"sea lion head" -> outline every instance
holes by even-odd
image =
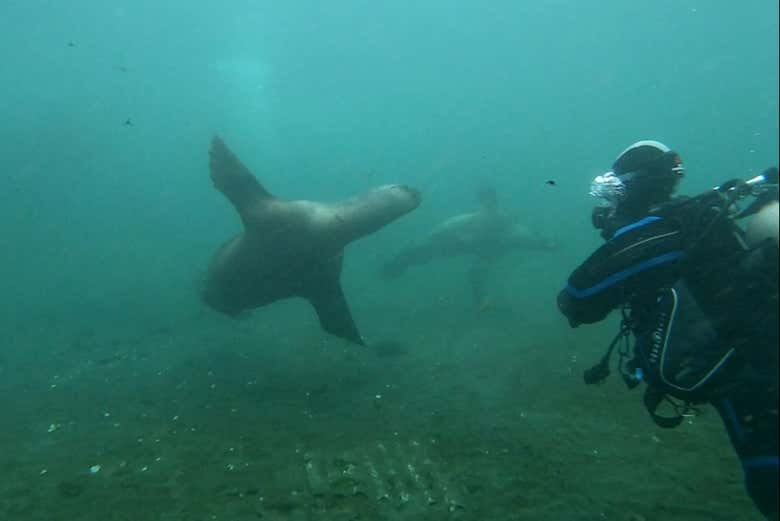
[[[398,184],[387,184],[375,188],[372,192],[377,196],[377,200],[386,199],[387,204],[391,205],[403,214],[410,212],[419,206],[422,200],[422,196],[420,191],[406,185]]]

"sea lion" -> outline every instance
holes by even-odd
[[[777,201],[773,201],[766,204],[759,210],[756,213],[752,218],[746,229],[746,239],[748,244],[753,248],[765,240],[770,239],[774,241],[777,246],[778,242],[778,224],[780,220],[778,216],[779,214],[778,210],[780,206]]]
[[[218,137],[213,137],[210,149],[210,176],[216,189],[223,193],[236,209],[244,225],[243,232],[227,241],[216,253],[206,273],[201,296],[210,307],[231,316],[290,297],[304,297],[313,305],[323,329],[332,334],[363,346],[364,342],[354,322],[341,287],[340,278],[344,248],[351,242],[376,231],[419,206],[422,197],[418,191],[403,185],[385,185],[348,200],[333,204],[303,200],[285,201],[272,196]]]
[[[486,278],[493,264],[500,258],[513,251],[544,250],[554,249],[555,245],[552,241],[533,232],[513,220],[500,211],[495,191],[490,188],[481,188],[478,193],[480,207],[478,211],[453,216],[440,223],[426,236],[404,248],[383,266],[382,273],[386,278],[394,278],[401,275],[410,267],[423,264],[435,259],[469,255],[474,256],[474,261],[469,271],[469,277],[475,302],[482,308],[485,303],[484,286]]]

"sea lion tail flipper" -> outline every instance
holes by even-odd
[[[259,200],[272,197],[258,181],[250,171],[227,146],[219,136],[213,136],[209,152],[210,160],[209,164],[210,170],[210,176],[215,187],[226,196],[242,216],[244,211]]]
[[[305,288],[303,296],[312,304],[318,316],[322,329],[331,334],[360,345],[366,345],[357,328],[350,311],[340,283],[341,257],[338,257],[321,273],[315,278],[309,281]]]

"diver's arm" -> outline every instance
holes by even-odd
[[[559,292],[557,299],[557,305],[562,314],[568,319],[570,327],[575,328],[582,324],[594,323],[604,319],[611,310],[612,306],[602,309],[597,310],[594,306],[585,305],[583,301],[575,300],[565,289]]]
[[[593,323],[604,319],[609,312],[635,295],[673,283],[679,273],[679,261],[683,256],[683,239],[678,225],[675,220],[652,216],[622,228],[615,233],[613,237],[598,249],[570,275],[567,286],[558,294],[558,306],[573,328],[584,323]]]

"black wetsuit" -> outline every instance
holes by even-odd
[[[643,218],[616,229],[599,249],[572,273],[565,289],[558,296],[559,308],[573,327],[602,320],[610,311],[624,306],[627,327],[635,338],[631,368],[647,385],[644,403],[657,405],[660,397],[670,396],[689,403],[711,403],[721,416],[744,469],[746,487],[755,504],[768,519],[778,519],[778,247],[769,242],[751,250],[743,243],[741,230],[730,218],[714,218],[709,205],[688,200],[671,203]],[[647,406],[656,421],[653,407]]]

